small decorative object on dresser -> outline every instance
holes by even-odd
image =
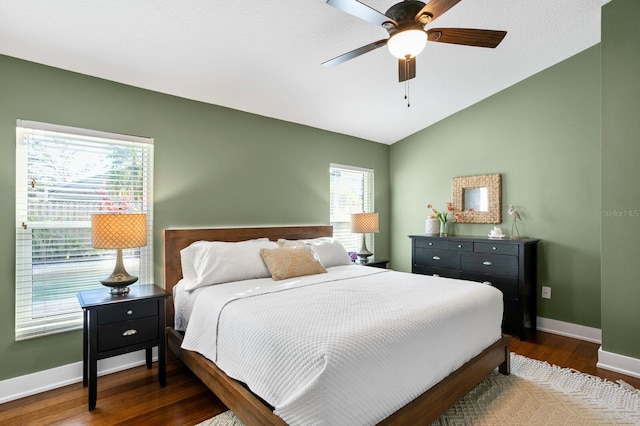
[[[158,346],[158,381],[163,388],[166,384],[165,303],[169,293],[156,285],[136,285],[126,294],[112,295],[102,289],[83,291],[77,294],[84,318],[83,341],[83,386],[88,386],[88,410],[95,410],[97,397],[97,360],[145,349],[147,368],[152,368],[152,347]]]
[[[440,231],[440,222],[435,215],[431,215],[426,219],[425,224],[425,234],[429,236],[435,236],[439,235]]]
[[[430,237],[422,235],[410,235],[412,243],[412,273],[416,273],[481,282],[498,288],[503,294],[504,309],[502,326],[504,332],[517,335],[523,340],[536,330],[536,305],[537,239],[497,239],[485,237]]]
[[[517,211],[513,205],[509,205],[508,208],[508,214],[513,217],[513,220],[511,232],[511,238],[514,239],[527,238],[520,235],[517,225],[517,220],[522,220],[521,216],[518,211]],[[516,234],[514,234],[514,226],[515,228]]]
[[[438,211],[430,204],[427,205],[427,208],[432,210],[433,214],[440,222],[439,233],[440,236],[449,236],[452,230],[451,225],[454,220],[459,220],[461,216],[457,213],[454,213],[454,210],[452,202],[447,202],[445,211]]]
[[[496,239],[500,239],[505,237],[500,227],[494,226],[488,235],[489,238]]]

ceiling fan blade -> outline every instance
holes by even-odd
[[[388,39],[382,39],[359,48],[344,54],[322,63],[322,66],[327,67],[332,67],[342,63],[366,53],[373,50],[386,45]]]
[[[398,59],[399,82],[401,82],[415,78],[416,74],[416,58],[410,58],[408,59]]]
[[[382,25],[385,23],[390,22],[397,26],[395,22],[382,13],[356,0],[326,0],[327,4],[356,17],[376,25]]]
[[[479,47],[494,48],[500,44],[507,32],[505,31],[476,29],[454,28],[435,28],[427,30],[427,36],[429,41],[439,42]]]
[[[434,20],[446,12],[462,0],[431,0],[425,5],[419,13],[415,16],[415,20],[425,25]]]

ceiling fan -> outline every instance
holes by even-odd
[[[432,28],[425,30],[425,27],[458,3],[461,0],[432,0],[425,2],[413,0],[402,1],[390,7],[384,14],[356,0],[327,0],[327,4],[368,22],[381,26],[387,30],[390,38],[379,40],[339,56],[323,63],[322,66],[331,67],[339,64],[386,45],[391,53],[398,58],[399,81],[402,82],[414,78],[416,74],[416,63],[415,58],[424,48],[427,41],[447,43],[470,46],[494,48],[501,42],[506,35],[506,31],[458,28]]]

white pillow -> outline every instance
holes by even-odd
[[[181,260],[185,282],[185,290],[190,291],[200,287],[228,282],[259,278],[267,278],[271,275],[260,255],[260,249],[269,249],[278,247],[277,243],[264,239],[235,242],[208,242],[202,241],[194,243],[181,251]]]
[[[351,259],[344,247],[339,241],[329,237],[320,237],[320,238],[301,240],[286,240],[282,239],[278,240],[278,245],[288,247],[304,244],[309,245],[314,249],[320,261],[326,268],[343,265],[348,265],[352,263]]]

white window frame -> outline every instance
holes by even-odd
[[[139,283],[152,283],[153,277],[153,139],[70,127],[17,119],[16,132],[16,312],[15,335],[16,341],[82,328],[82,312],[76,297],[76,291],[97,288],[108,289],[100,284],[99,280],[107,277],[115,265],[116,251],[92,249],[90,240],[91,214],[108,211],[136,211],[147,215],[148,245],[139,249],[123,251],[127,270],[139,276]],[[55,159],[56,148],[63,146],[78,155],[71,161],[52,161],[49,165],[64,167],[75,163],[82,164],[80,156],[84,154],[90,156],[93,151],[109,152],[109,145],[140,154],[139,175],[129,181],[136,183],[136,194],[141,194],[133,207],[115,197],[108,198],[109,202],[100,201],[94,190],[96,183],[86,183],[93,177],[83,170],[65,187],[68,191],[87,187],[86,191],[79,190],[73,201],[62,201],[68,204],[76,203],[79,207],[71,213],[72,208],[63,207],[60,213],[50,213],[54,208],[49,208],[35,214],[34,200],[38,199],[41,205],[49,206],[48,195],[44,197],[33,190],[38,184],[30,173],[45,175],[44,171],[28,164],[49,155]],[[50,244],[54,255],[41,255],[37,248],[42,246],[34,236],[34,230],[48,230],[54,234],[64,229],[67,235],[74,235],[73,240],[56,235]],[[56,251],[55,247],[77,250],[78,258],[69,257],[62,260],[48,260],[57,256],[64,250]],[[51,147],[51,154],[28,153],[38,144]],[[34,291],[34,282],[43,290]],[[107,176],[105,183],[112,183]],[[39,296],[43,291],[46,297]]]
[[[350,216],[354,213],[374,213],[374,170],[372,169],[340,164],[330,163],[330,223],[333,227],[334,237],[344,245],[348,252],[357,252],[362,244],[362,234],[350,233]],[[334,187],[337,182],[332,174],[342,170],[346,176],[342,188]],[[374,234],[365,234],[367,249],[373,252],[375,248],[375,239]],[[356,190],[349,186],[353,184],[352,179],[360,176],[362,186]],[[353,199],[345,200],[347,196]]]

